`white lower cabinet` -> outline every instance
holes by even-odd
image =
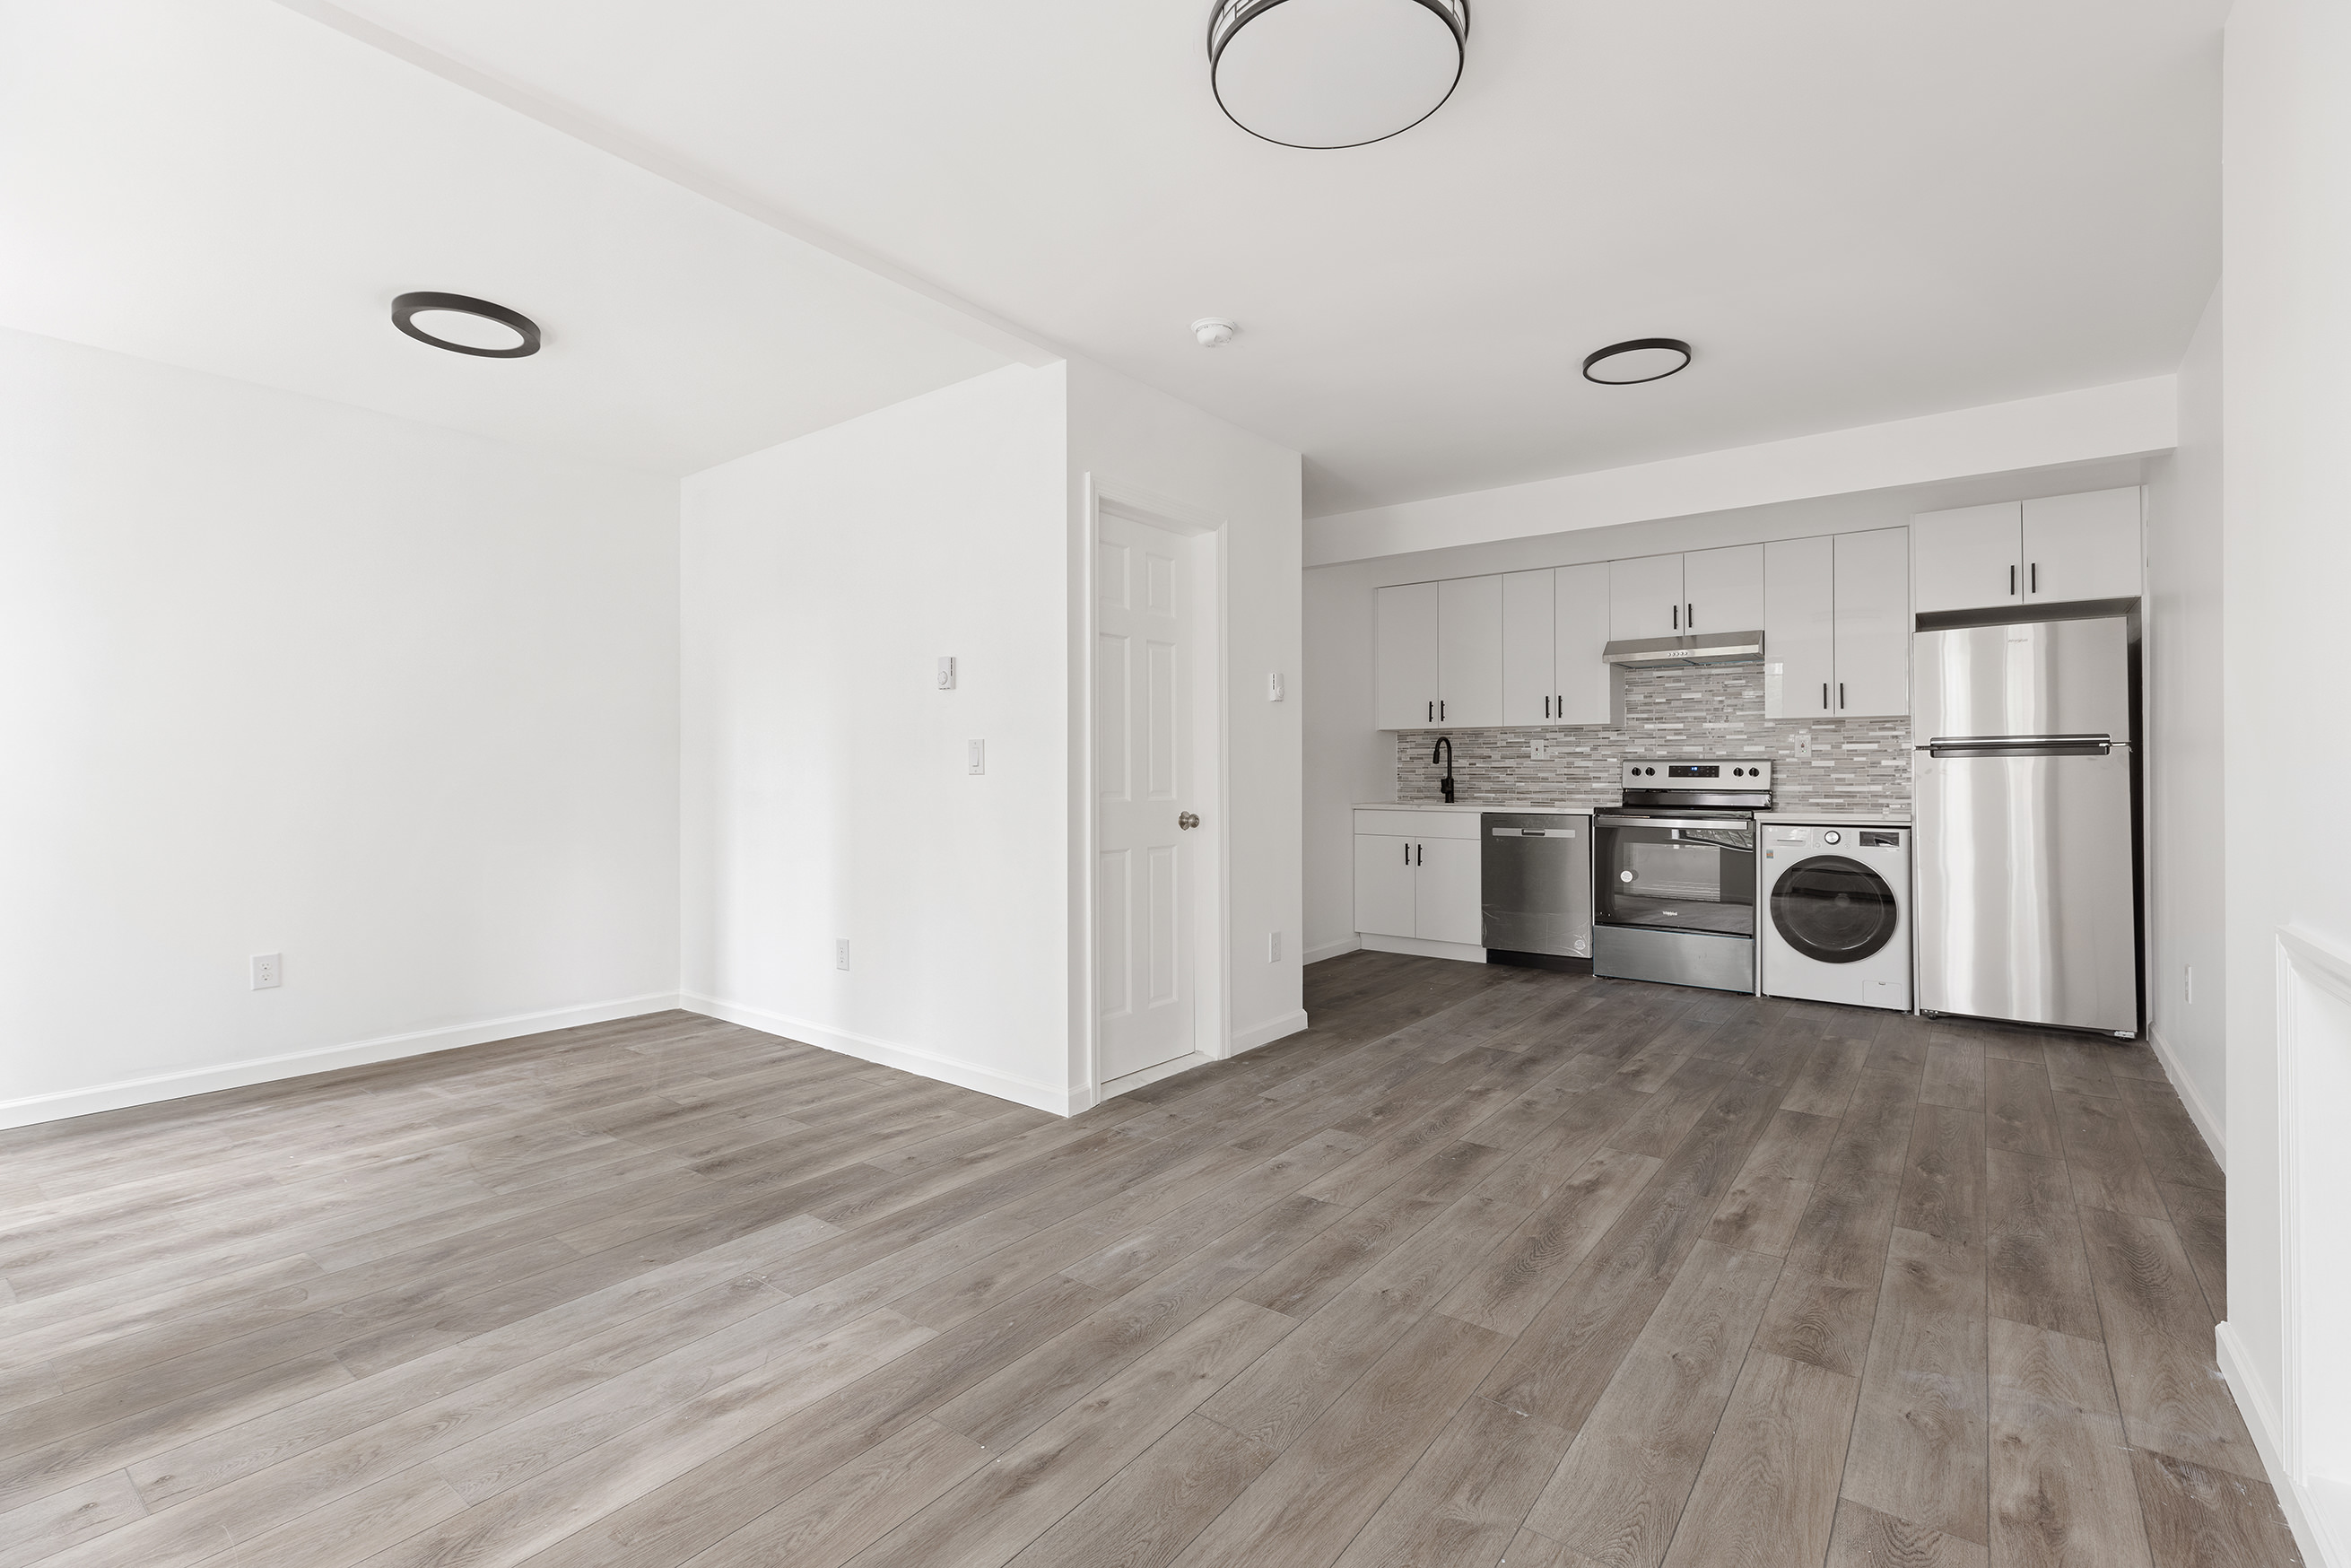
[[[1359,833],[1355,839],[1354,889],[1354,924],[1358,933],[1395,936],[1415,936],[1415,873],[1412,862],[1413,839]]]
[[[1476,946],[1483,936],[1479,831],[1480,819],[1477,813],[1416,813],[1399,811],[1359,811],[1356,834],[1354,862],[1355,928],[1361,934]]]
[[[1475,840],[1433,839],[1416,842],[1413,935],[1419,939],[1478,946],[1482,936],[1480,846]]]

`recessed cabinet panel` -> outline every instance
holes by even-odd
[[[1834,716],[1836,654],[1835,538],[1825,537],[1772,542],[1765,546],[1765,715],[1772,720]],[[1896,588],[1897,607],[1906,591]]]
[[[1503,723],[1503,591],[1500,575],[1446,580],[1438,584],[1438,724],[1463,727],[1491,727]]]
[[[1503,579],[1502,724],[1513,726],[1555,723],[1554,714],[1554,572],[1549,570],[1507,574]]]
[[[1913,608],[1917,614],[2019,605],[2023,601],[2021,566],[2022,507],[2018,503],[2005,503],[1917,515],[1912,521]]]
[[[1701,633],[1756,631],[1765,623],[1765,546],[1750,545],[1687,553],[1682,559],[1684,608],[1680,631]]]
[[[2141,515],[2143,492],[2134,486],[2029,500],[2022,504],[2024,601],[2029,603],[2134,598],[2140,594],[2142,576]]]
[[[1683,573],[1683,556],[1664,555],[1608,562],[1610,575],[1611,635],[1615,640],[1673,636],[1681,631]]]
[[[1611,674],[1602,657],[1610,635],[1610,568],[1606,562],[1560,568],[1553,574],[1553,611],[1554,724],[1598,725],[1611,722]]]
[[[1384,729],[1421,728],[1434,724],[1438,681],[1438,583],[1428,582],[1378,589],[1375,595],[1377,666],[1375,688],[1377,727]]]
[[[1906,716],[1909,711],[1908,669],[1912,624],[1906,596],[1909,570],[1907,530],[1896,528],[1834,537],[1835,600],[1834,643],[1836,716],[1844,717]]]
[[[1481,868],[1480,844],[1473,840],[1426,840],[1415,842],[1416,876],[1414,935],[1421,939],[1471,945],[1479,944],[1482,935]]]
[[[1412,863],[1413,840],[1382,835],[1359,835],[1355,837],[1354,898],[1355,928],[1359,933],[1407,937],[1415,935],[1415,869]]]

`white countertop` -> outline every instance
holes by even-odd
[[[1838,827],[1909,827],[1914,824],[1910,816],[1867,812],[1813,811],[1776,811],[1758,812],[1756,819],[1759,823],[1805,824]]]
[[[1462,813],[1486,813],[1589,815],[1594,808],[1591,805],[1534,804],[1515,801],[1495,802],[1465,801],[1408,802],[1355,802],[1353,809],[1362,810],[1394,810]],[[1600,803],[1614,805],[1614,800]]]

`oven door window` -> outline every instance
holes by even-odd
[[[1839,856],[1820,856],[1801,862],[1780,875],[1770,898],[1771,917],[1777,931],[1796,951],[1821,963],[1852,963],[1876,955],[1894,938],[1898,924],[1898,909],[1891,888],[1876,872],[1857,861]]]
[[[1752,937],[1755,931],[1755,855],[1753,829],[1744,826],[1633,824],[1600,819],[1596,831],[1595,920],[1605,925],[1697,931]]]

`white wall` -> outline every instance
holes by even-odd
[[[2298,808],[2351,773],[2351,706],[2342,688],[2340,644],[2351,562],[2344,472],[2351,420],[2351,10],[2337,0],[2238,0],[2228,23],[2224,76],[2223,321],[2225,790],[2240,807],[2283,797]],[[2245,1415],[2278,1471],[2294,1402],[2331,1397],[2336,1420],[2345,1416],[2343,1394],[2289,1387],[2280,1134],[2285,1114],[2311,1113],[2338,1138],[2351,1106],[2288,1103],[2280,1075],[2280,929],[2293,924],[2339,955],[2351,956],[2351,865],[2340,834],[2300,831],[2267,813],[2230,823],[2226,841],[2229,1311],[2220,1349]],[[2297,1475],[2282,1474],[2290,1518],[2302,1510],[2305,1550],[2321,1561]],[[2342,1194],[2316,1192],[2304,1217],[2341,1224]],[[2338,1297],[2319,1320],[2339,1342],[2346,1309]],[[2349,1529],[2336,1541],[2336,1566],[2351,1559]]]
[[[1309,568],[1305,574],[1305,915],[1310,958],[1327,956],[1353,947],[1352,803],[1395,799],[1395,737],[1374,727],[1374,591],[1382,586],[1905,525],[1918,511],[2142,483],[2144,460],[2129,458],[1973,477],[1964,480],[1776,504],[1708,514],[1560,532]]]
[[[2218,1155],[2225,1145],[2225,1030],[2222,743],[2220,303],[2217,289],[2179,372],[2180,445],[2149,463],[2146,602],[2147,741],[2148,1001],[2151,1036],[2187,1105]]]
[[[0,728],[9,749],[0,774],[0,1123],[40,1120],[672,1005],[676,984],[676,512],[672,481],[563,460],[351,408],[20,333],[0,338]],[[283,988],[249,990],[249,956],[283,952]]]
[[[684,484],[684,983],[690,1006],[1047,1108],[1062,1109],[1069,1087],[1066,374],[1061,368],[1007,368],[697,475]],[[966,739],[987,741],[986,774],[965,772]],[[935,660],[958,658],[957,689],[935,690]],[[835,968],[835,939],[852,941],[852,969]]]
[[[1306,559],[1313,566],[1528,536],[1763,507],[1819,497],[1964,482],[1977,476],[2102,462],[2169,450],[2175,444],[2176,390],[2168,375],[1854,428],[1315,518],[1306,526]]]
[[[1301,465],[1299,455],[1086,361],[1071,361],[1069,413],[1071,527],[1085,527],[1082,486],[1086,476],[1160,497],[1219,521],[1224,539],[1227,813],[1220,840],[1228,883],[1228,995],[1222,1000],[1235,1049],[1249,1049],[1303,1029],[1301,874],[1302,706],[1296,693],[1302,659],[1301,558]],[[1276,672],[1285,676],[1285,700],[1269,701],[1266,676]],[[1281,934],[1281,958],[1270,961],[1268,936]],[[1082,596],[1089,585],[1076,579],[1071,593]]]

